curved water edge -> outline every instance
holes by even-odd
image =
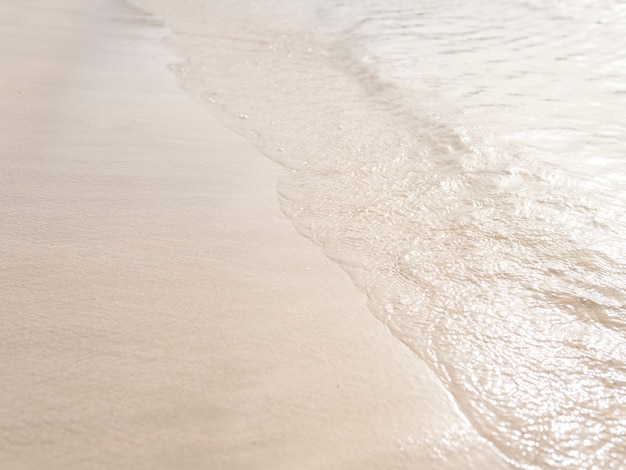
[[[625,146],[621,140],[626,123],[618,110],[626,108],[626,95],[619,82],[626,77],[626,47],[617,41],[626,15],[622,3],[610,1],[571,4],[516,1],[478,13],[458,2],[360,2],[321,2],[310,11],[296,1],[212,2],[153,0],[141,2],[162,12],[177,34],[170,42],[188,61],[174,67],[185,89],[211,103],[224,122],[253,141],[262,152],[287,168],[278,185],[282,209],[300,232],[323,248],[324,253],[341,265],[367,295],[372,312],[434,369],[479,433],[495,445],[513,465],[524,468],[623,468],[626,455],[626,188]],[[279,17],[269,4],[283,12]]]

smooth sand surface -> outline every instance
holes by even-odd
[[[164,65],[175,60],[157,42],[165,32],[140,12],[114,0],[86,1],[5,0],[0,5],[0,222],[0,469],[49,468],[365,469],[469,467],[480,456],[493,466],[500,462],[460,416],[428,369],[367,312],[364,296],[353,287],[346,275],[293,229],[278,209],[275,180],[280,170],[239,137],[218,124],[207,110],[182,92]]]

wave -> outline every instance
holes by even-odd
[[[626,264],[623,254],[623,208],[593,182],[556,158],[547,158],[550,147],[537,148],[503,135],[428,82],[407,83],[381,74],[378,61],[368,55],[368,48],[343,32],[320,38],[304,20],[266,15],[268,8],[207,7],[201,2],[185,1],[185,14],[176,18],[174,45],[188,61],[174,67],[184,87],[211,104],[224,122],[253,141],[263,153],[286,168],[278,184],[281,208],[299,232],[320,246],[325,254],[342,266],[368,298],[371,311],[436,372],[479,433],[493,443],[512,464],[524,468],[616,468],[623,464],[626,448]]]

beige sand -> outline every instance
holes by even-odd
[[[274,185],[280,168],[263,158],[244,140],[217,124],[207,110],[180,91],[164,64],[176,60],[157,44],[164,31],[148,24],[151,20],[119,2],[7,0],[0,3],[0,89],[0,322],[0,468],[146,468],[269,469],[464,468],[502,465],[489,446],[477,437],[428,370],[368,313],[364,298],[341,271],[294,231],[279,212]]]

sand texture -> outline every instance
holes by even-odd
[[[297,234],[278,209],[275,180],[281,170],[242,139],[216,122],[208,110],[181,91],[165,64],[177,61],[158,42],[166,32],[150,17],[117,1],[5,1],[0,4],[0,87],[0,371],[0,469],[143,468],[272,469],[467,468],[502,464],[493,451],[473,433],[429,370],[368,313],[363,296],[338,267],[321,255],[318,248]]]

